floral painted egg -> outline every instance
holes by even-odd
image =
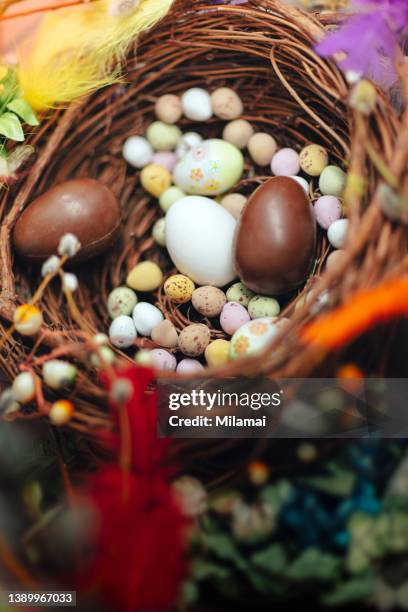
[[[249,356],[262,351],[265,347],[276,335],[280,331],[276,323],[276,318],[268,317],[251,320],[246,323],[237,330],[232,337],[230,343],[230,358],[235,359]]]
[[[242,175],[244,162],[242,154],[237,147],[221,139],[211,139],[202,142],[181,158],[174,170],[174,182],[180,189],[189,194],[213,196],[226,192],[238,182]]]

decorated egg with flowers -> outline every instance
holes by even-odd
[[[254,319],[241,326],[233,335],[230,342],[230,358],[233,359],[250,356],[263,350],[268,343],[274,338],[279,331],[279,326],[275,317],[265,317]]]
[[[174,183],[186,193],[195,195],[214,196],[224,193],[237,183],[242,176],[244,163],[242,154],[237,147],[221,139],[211,139],[202,142],[183,156],[174,169]]]

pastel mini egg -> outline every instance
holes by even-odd
[[[236,120],[229,122],[225,127],[223,131],[222,136],[224,140],[230,143],[239,149],[243,149],[247,146],[250,139],[254,132],[253,128],[249,122],[245,120],[241,119],[236,119]]]
[[[241,282],[237,282],[232,285],[227,291],[226,295],[228,302],[237,302],[246,308],[248,306],[250,301],[256,294],[248,288]]]
[[[230,88],[222,87],[215,90],[211,95],[211,102],[214,115],[224,120],[231,120],[236,119],[242,115],[244,109],[242,100],[236,92]]]
[[[301,185],[307,195],[309,195],[309,185],[307,181],[304,177],[298,176],[291,176],[288,178],[291,178]]]
[[[172,178],[170,172],[162,166],[157,164],[149,164],[143,168],[140,174],[140,180],[143,188],[149,193],[157,198],[159,197],[170,187]]]
[[[213,114],[210,94],[204,89],[195,87],[188,90],[182,95],[181,100],[182,109],[185,116],[189,119],[201,122],[208,121]]]
[[[168,151],[159,151],[154,154],[152,159],[152,163],[161,166],[165,168],[170,172],[172,172],[174,168],[177,163],[177,157],[175,153]]]
[[[136,294],[133,290],[127,287],[117,287],[109,294],[108,301],[108,311],[111,318],[114,319],[121,315],[130,315],[138,301]]]
[[[179,160],[182,157],[192,149],[198,146],[203,140],[202,136],[196,132],[188,132],[183,134],[176,148],[176,155]]]
[[[162,207],[163,212],[167,213],[170,208],[173,204],[179,200],[187,196],[182,190],[175,186],[171,186],[162,193],[159,198],[159,202],[161,209]]]
[[[272,173],[276,176],[288,176],[297,175],[300,169],[299,155],[294,149],[288,148],[281,148],[273,157],[271,163],[271,167]]]
[[[151,333],[151,339],[157,344],[165,348],[173,348],[177,347],[178,343],[178,335],[177,331],[175,327],[171,321],[167,320],[163,320],[154,327]]]
[[[218,367],[223,365],[229,361],[230,342],[226,340],[222,339],[216,339],[208,345],[205,351],[205,358],[208,366],[213,367]]]
[[[191,324],[183,329],[180,334],[178,344],[180,351],[185,355],[191,357],[196,357],[204,353],[210,341],[210,332],[207,326],[203,324]]]
[[[267,317],[276,317],[280,312],[280,306],[278,301],[274,298],[260,295],[255,295],[250,301],[248,307],[248,312],[251,318],[251,319],[255,319]]]
[[[156,243],[160,246],[165,247],[166,243],[165,236],[165,226],[166,222],[165,218],[161,218],[156,221],[152,229],[152,235]]]
[[[245,307],[240,304],[236,302],[227,302],[224,306],[220,316],[220,324],[222,328],[227,334],[232,335],[243,325],[250,320],[250,316],[248,312]]]
[[[158,120],[167,124],[174,124],[178,122],[181,118],[183,113],[181,102],[179,96],[172,94],[166,94],[159,97],[155,105],[155,113]]]
[[[124,349],[133,345],[137,335],[134,322],[130,316],[124,315],[120,315],[112,321],[109,330],[109,337],[112,344],[117,348]]]
[[[122,151],[123,156],[127,163],[136,168],[142,168],[152,162],[154,152],[152,147],[148,140],[140,136],[131,136],[124,143]]]
[[[303,171],[310,176],[320,176],[323,170],[328,164],[328,154],[325,148],[317,144],[310,144],[303,148],[299,155],[300,166]]]
[[[200,375],[203,371],[204,367],[198,360],[194,359],[187,358],[180,361],[176,368],[176,372],[181,375],[191,375],[196,374]]]
[[[273,137],[266,133],[259,132],[252,135],[249,140],[247,145],[249,153],[254,163],[262,167],[268,166],[277,150],[277,143]]]
[[[244,195],[237,193],[232,193],[234,194],[229,194],[223,197],[221,201],[221,206],[227,210],[235,219],[238,219],[248,199]]]
[[[132,313],[134,325],[138,333],[144,336],[150,336],[153,330],[164,318],[160,310],[155,306],[146,302],[139,302],[135,307]]]
[[[326,270],[330,271],[338,269],[339,266],[342,265],[345,259],[345,251],[341,249],[339,249],[329,254],[326,261]]]
[[[195,287],[195,286],[192,280],[186,276],[181,274],[177,274],[169,277],[166,281],[164,285],[164,291],[167,297],[171,298],[171,301],[175,302],[179,304],[183,304],[191,300]]]
[[[342,249],[346,243],[349,224],[348,219],[339,219],[330,225],[328,232],[328,239],[330,243],[334,248],[338,249]]]
[[[126,280],[128,286],[135,291],[148,292],[156,290],[161,285],[163,278],[163,274],[159,266],[155,262],[149,261],[144,261],[137,264],[129,273]]]
[[[178,126],[170,125],[160,121],[155,121],[147,128],[146,135],[147,139],[156,151],[170,151],[175,149],[182,135],[182,133]]]
[[[333,222],[338,220],[341,218],[342,210],[341,204],[339,200],[335,196],[325,195],[327,196],[322,196],[315,202],[314,207],[315,214],[317,222],[323,229],[327,230]]]
[[[209,317],[209,318],[218,316],[221,312],[226,302],[226,297],[223,291],[216,287],[212,286],[203,286],[196,289],[195,290],[192,295],[192,304],[197,311],[205,317]]]
[[[157,349],[157,348],[150,351],[150,357],[153,367],[158,370],[165,371],[176,371],[177,361],[173,354],[163,349]]]
[[[244,161],[241,153],[234,145],[219,139],[210,139],[203,142],[180,159],[174,170],[174,181],[178,187],[188,194],[205,195],[218,195],[225,192],[238,182],[242,175]]]
[[[332,165],[328,165],[322,172],[319,179],[319,189],[323,195],[330,195],[338,197],[342,195],[343,192],[346,185],[347,176],[345,172],[339,167]]]
[[[279,328],[273,318],[264,318],[254,319],[245,324],[235,332],[230,342],[230,358],[235,359],[252,355],[261,352],[272,340],[279,332]]]

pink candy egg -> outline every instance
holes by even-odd
[[[153,155],[152,162],[153,164],[157,164],[164,167],[171,172],[172,172],[178,160],[176,154],[172,152],[163,151],[157,152]]]
[[[152,361],[153,367],[159,370],[172,371],[176,370],[177,363],[176,359],[174,355],[163,349],[154,349],[150,352],[150,356]]]
[[[227,302],[224,306],[221,313],[220,318],[220,323],[222,328],[227,334],[232,335],[243,325],[249,321],[250,321],[250,316],[247,310],[242,305],[237,302]]]
[[[290,148],[281,148],[273,157],[271,163],[271,167],[272,173],[276,176],[286,176],[297,175],[300,169],[299,155],[296,151]]]
[[[204,366],[197,360],[193,359],[182,359],[178,365],[176,370],[178,374],[184,374],[188,375],[195,374],[200,374],[204,370]]]
[[[335,196],[329,195],[324,195],[318,199],[315,203],[314,208],[316,219],[318,223],[323,229],[327,230],[333,222],[338,221],[341,217],[342,209],[340,201]]]

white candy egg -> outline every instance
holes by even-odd
[[[180,139],[176,148],[176,154],[179,159],[185,155],[189,151],[197,146],[201,143],[203,139],[201,135],[195,132],[186,132]]]
[[[132,136],[125,141],[122,152],[125,160],[132,166],[136,168],[142,168],[150,163],[152,160],[154,152],[152,146],[145,138],[138,136]]]
[[[133,311],[133,319],[134,325],[138,333],[144,336],[149,336],[154,328],[164,319],[163,315],[159,309],[153,305],[147,302],[140,302],[135,307]]]
[[[309,196],[309,185],[306,179],[302,177],[298,176],[291,176],[288,178],[291,178],[300,184],[304,190],[307,196],[308,194]]]
[[[242,175],[244,162],[242,154],[235,146],[223,140],[217,139],[211,139],[205,141],[190,151],[179,161],[174,170],[174,181],[182,190],[189,194],[202,195],[218,195],[227,191],[238,182]]]
[[[344,247],[347,237],[348,230],[349,224],[348,219],[339,219],[331,224],[328,230],[328,237],[329,241],[334,248],[341,249]]]
[[[234,270],[232,245],[236,225],[236,221],[229,212],[209,198],[197,196],[187,196],[173,205],[167,214],[166,221],[166,243],[169,254],[178,270],[200,285],[214,285],[220,288],[235,279],[236,275]]]
[[[181,103],[184,114],[187,118],[196,121],[207,121],[212,115],[212,106],[210,94],[205,90],[201,88],[191,88],[184,93],[181,99]]]
[[[121,315],[113,320],[109,329],[109,335],[111,343],[116,347],[123,349],[132,346],[137,336],[135,325],[131,317],[126,315]]]

